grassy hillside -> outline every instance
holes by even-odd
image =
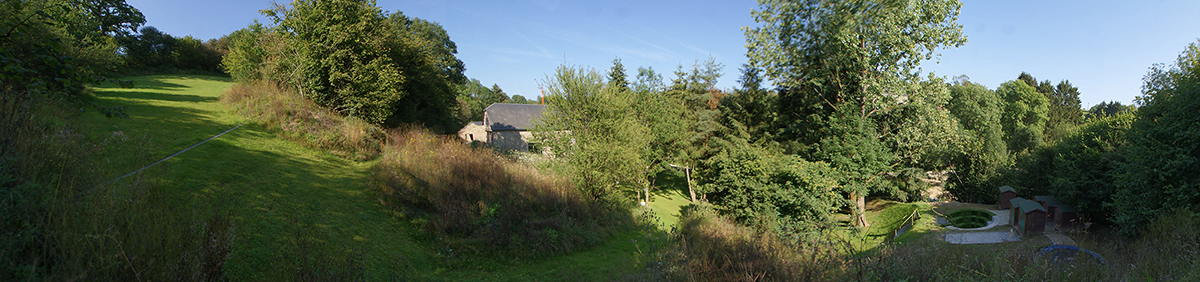
[[[338,280],[358,277],[377,280],[405,277],[438,280],[516,280],[619,276],[634,269],[638,248],[632,241],[641,233],[632,229],[617,232],[610,240],[593,248],[561,256],[521,262],[485,257],[479,258],[457,257],[415,228],[411,220],[381,205],[377,194],[368,189],[369,169],[376,161],[359,162],[347,160],[278,137],[276,132],[237,115],[219,103],[218,98],[232,83],[226,78],[188,75],[156,75],[126,78],[137,82],[137,88],[125,89],[106,84],[96,88],[94,102],[109,106],[124,106],[130,119],[109,119],[93,114],[80,114],[78,125],[94,141],[116,137],[119,149],[103,156],[111,166],[103,168],[119,176],[243,123],[241,127],[119,182],[145,181],[170,190],[163,201],[212,207],[202,212],[232,215],[234,235],[233,247],[225,266],[226,276],[233,280]]]

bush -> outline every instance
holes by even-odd
[[[1129,145],[1120,149],[1124,161],[1115,169],[1116,191],[1112,204],[1114,210],[1113,221],[1121,225],[1123,233],[1131,235],[1157,215],[1165,213],[1177,208],[1200,210],[1200,178],[1194,177],[1200,173],[1200,118],[1200,41],[1189,45],[1170,68],[1162,65],[1155,66],[1145,78],[1144,94],[1138,98],[1145,105],[1137,109],[1138,115],[1126,135]]]
[[[720,211],[745,224],[761,228],[769,227],[781,235],[791,235],[818,230],[829,225],[829,216],[845,202],[839,194],[837,181],[831,176],[834,172],[825,162],[808,162],[798,156],[772,153],[754,146],[731,147],[706,162],[707,168],[703,177],[707,181],[700,191],[707,193],[712,202],[720,206]]]
[[[229,88],[220,98],[222,102],[233,107],[235,111],[273,130],[277,130],[281,137],[318,149],[327,151],[343,158],[361,161],[373,159],[379,156],[384,133],[380,128],[357,118],[342,116],[328,109],[319,106],[293,91],[283,89],[274,83],[263,81],[242,82]]]
[[[390,131],[382,159],[373,167],[374,185],[385,205],[403,214],[435,237],[442,238],[451,250],[479,250],[481,255],[489,253],[525,258],[566,253],[600,243],[617,227],[629,223],[622,220],[623,211],[610,210],[587,200],[565,180],[538,172],[528,167],[512,163],[486,148],[473,148],[456,140],[436,136],[424,129],[409,128]]]

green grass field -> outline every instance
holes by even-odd
[[[380,205],[375,194],[367,188],[369,162],[357,162],[341,159],[329,153],[313,150],[280,138],[259,124],[248,124],[121,181],[147,181],[170,190],[171,197],[162,201],[214,207],[208,210],[230,213],[234,220],[234,247],[225,267],[226,276],[234,281],[291,280],[297,277],[358,276],[371,280],[414,278],[425,280],[487,280],[502,281],[584,279],[618,276],[635,269],[634,256],[638,250],[632,240],[641,235],[636,229],[620,232],[608,242],[588,250],[540,260],[519,262],[493,258],[456,255],[450,250],[441,250],[405,219]],[[79,114],[77,125],[91,140],[107,141],[120,149],[103,156],[111,166],[100,168],[115,176],[132,171],[247,121],[222,106],[217,99],[232,83],[228,78],[190,75],[155,75],[124,78],[138,82],[135,88],[125,89],[110,85],[95,86],[94,102],[104,106],[124,106],[130,119],[109,119],[93,113]]]

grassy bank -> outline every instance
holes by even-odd
[[[346,140],[344,119],[317,108],[270,85],[242,85],[225,92],[233,84],[224,78],[180,75],[159,75],[129,78],[138,82],[139,88],[122,89],[107,85],[97,88],[96,103],[125,106],[132,118],[119,121],[80,115],[80,123],[92,136],[125,136],[131,145],[102,157],[115,164],[113,171],[127,172],[242,123],[247,125],[119,182],[153,183],[162,188],[170,205],[203,204],[211,207],[211,213],[230,214],[233,233],[232,248],[222,269],[230,280],[349,280],[365,279],[474,280],[484,277],[499,280],[556,279],[582,273],[594,277],[614,277],[633,270],[630,260],[638,250],[629,240],[639,234],[632,227],[607,230],[610,240],[601,240],[571,249],[567,255],[538,254],[520,261],[484,256],[479,257],[452,255],[448,246],[412,216],[381,204],[380,192],[371,188],[373,169],[381,160],[359,161],[370,155],[370,147]],[[421,164],[432,172],[442,160],[435,158]]]

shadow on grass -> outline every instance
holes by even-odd
[[[133,89],[162,90],[169,91],[188,90],[191,86],[169,82],[166,80],[204,80],[226,82],[233,82],[230,78],[226,77],[203,75],[175,74],[170,74],[166,75],[158,75],[138,76],[124,77],[119,79],[124,80],[130,80],[135,81]],[[111,83],[105,83],[100,87],[116,87]]]
[[[126,92],[106,92],[104,96],[117,96],[130,99],[153,100],[180,102],[214,102],[218,101],[218,97],[209,97],[196,95],[174,94],[137,91],[130,91]]]
[[[365,169],[359,164],[339,159],[331,155],[311,151],[278,139],[258,126],[249,124],[147,170],[146,177],[156,179],[180,194],[197,198],[210,197],[216,199],[222,209],[230,211],[235,219],[236,240],[226,268],[228,277],[234,280],[257,280],[289,277],[295,280],[337,281],[341,279],[394,280],[414,269],[428,269],[430,260],[419,251],[420,247],[408,241],[410,230],[375,201],[374,193],[367,190]]]
[[[653,197],[669,197],[672,195],[688,196],[687,179],[683,171],[668,167],[667,168],[656,175],[654,182],[654,187],[650,192]]]

